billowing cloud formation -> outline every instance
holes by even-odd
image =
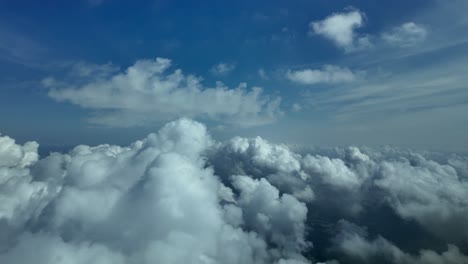
[[[92,146],[79,145],[67,153],[54,153],[40,159],[37,153],[38,143],[30,142],[20,145],[6,135],[0,138],[0,263],[258,263],[353,263],[357,262],[402,263],[467,263],[468,225],[468,158],[455,155],[440,155],[436,153],[418,153],[390,148],[372,149],[354,147],[294,151],[286,145],[271,143],[261,138],[236,137],[225,142],[212,140],[204,124],[181,118],[164,126],[160,131],[126,147],[107,145]]]
[[[126,126],[147,124],[157,120],[164,120],[184,116],[204,118],[242,126],[249,126],[273,122],[278,117],[282,115],[280,108],[280,98],[271,98],[263,94],[262,88],[256,87],[247,90],[247,85],[243,83],[234,89],[230,89],[221,83],[217,83],[215,88],[206,88],[201,83],[201,79],[192,75],[184,75],[180,69],[170,72],[171,63],[170,59],[158,58],[154,60],[139,60],[123,72],[107,71],[100,71],[95,75],[90,73],[94,68],[89,68],[85,71],[81,66],[79,73],[87,72],[85,76],[78,74],[68,80],[59,81],[49,77],[42,82],[49,90],[49,96],[58,101],[67,101],[88,109],[98,110],[97,114],[88,120],[93,123],[115,126]],[[100,69],[104,67],[93,67]]]
[[[358,77],[350,69],[332,65],[327,65],[320,69],[308,69],[298,70],[294,71],[290,70],[286,72],[286,78],[291,81],[296,82],[301,84],[310,85],[322,83],[330,84],[351,82],[355,81]]]
[[[453,245],[448,245],[447,250],[440,254],[430,250],[421,249],[418,256],[414,256],[410,254],[406,253],[383,237],[379,237],[373,240],[369,240],[367,232],[362,228],[346,221],[342,220],[339,224],[341,231],[335,240],[337,249],[343,253],[353,261],[364,263],[401,263],[410,264],[414,263],[419,264],[458,264],[468,263],[468,256],[462,254],[459,248]]]
[[[320,21],[314,21],[310,23],[310,31],[309,33],[321,35],[334,42],[334,44],[348,52],[363,49],[371,46],[369,39],[365,36],[360,36],[354,31],[364,25],[364,14],[356,9],[352,9],[347,12],[339,13],[335,13]]]
[[[392,45],[395,45],[403,47],[408,47],[413,46],[425,40],[428,33],[426,28],[413,22],[408,22],[394,28],[390,31],[382,34],[382,39],[386,42]]]

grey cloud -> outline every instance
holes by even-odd
[[[446,251],[440,253],[425,249],[421,249],[418,255],[412,255],[403,251],[388,240],[380,236],[372,240],[368,239],[368,235],[366,230],[342,219],[339,223],[340,233],[335,239],[336,246],[335,250],[337,250],[349,257],[354,261],[358,261],[364,263],[373,263],[377,262],[382,263],[421,263],[430,264],[434,263],[443,264],[468,263],[468,256],[461,253],[459,248],[453,245],[449,244]]]

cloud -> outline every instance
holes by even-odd
[[[75,73],[73,77],[62,80],[51,78],[44,79],[43,83],[49,90],[48,96],[60,102],[66,101],[97,112],[87,120],[92,123],[113,126],[137,126],[148,125],[158,121],[184,116],[204,118],[224,123],[245,126],[259,125],[273,122],[282,115],[280,104],[281,98],[264,95],[262,89],[258,87],[247,89],[247,84],[240,84],[237,88],[231,89],[218,82],[215,88],[207,88],[202,85],[200,78],[192,75],[186,75],[179,69],[169,72],[172,62],[168,59],[158,58],[154,60],[140,60],[122,72],[113,72],[114,68],[109,66],[97,67],[86,67],[82,64]]]
[[[423,249],[419,250],[419,255],[415,256],[402,251],[402,250],[383,237],[379,237],[373,240],[366,239],[368,235],[365,229],[344,220],[340,220],[339,227],[341,230],[339,236],[335,239],[336,249],[349,257],[353,260],[365,263],[372,263],[379,262],[400,264],[403,263],[447,264],[458,263],[468,263],[468,256],[461,253],[459,248],[453,245],[448,245],[446,250],[440,254],[431,250]]]
[[[270,263],[295,260],[306,262],[301,253],[304,247],[304,223],[307,211],[306,206],[287,194],[279,196],[278,190],[265,180],[259,182],[245,178],[242,185],[239,178],[233,180],[240,193],[238,197],[216,177],[212,168],[206,165],[204,153],[215,145],[204,125],[187,119],[182,119],[165,125],[157,134],[153,134],[126,147],[103,145],[93,147],[82,145],[76,147],[67,154],[55,153],[41,160],[31,159],[29,153],[37,153],[37,143],[27,143],[23,146],[16,144],[6,137],[1,137],[2,154],[8,162],[1,165],[0,227],[2,231],[0,261],[7,263],[44,263],[68,260],[72,263]],[[270,222],[270,227],[260,226],[252,213],[258,210]],[[34,255],[30,254],[32,248],[40,249],[40,253]],[[262,191],[251,193],[251,187]],[[272,204],[270,198],[277,199]]]
[[[220,76],[226,75],[233,71],[236,67],[236,64],[232,63],[230,63],[220,62],[212,67],[210,71],[211,71],[212,74]]]
[[[314,21],[309,24],[310,29],[309,33],[320,35],[332,41],[337,46],[343,49],[347,52],[355,51],[367,48],[371,46],[370,42],[367,36],[360,36],[354,31],[364,25],[365,16],[362,12],[356,9],[351,9],[346,12],[333,14],[320,21]]]
[[[265,263],[341,263],[370,262],[411,263],[466,263],[467,253],[465,249],[468,242],[468,205],[466,201],[468,186],[468,159],[464,156],[386,148],[351,147],[326,149],[295,149],[285,144],[275,144],[259,137],[251,138],[236,137],[220,142],[211,137],[206,126],[190,119],[179,119],[165,125],[157,132],[126,146],[104,145],[92,146],[80,145],[65,153],[53,153],[40,159],[37,153],[38,144],[34,142],[19,144],[7,136],[0,136],[0,263],[48,263],[67,259],[72,263]],[[32,255],[30,248],[37,248],[39,253]]]
[[[265,80],[269,79],[269,77],[265,70],[262,68],[261,67],[258,71],[258,74],[260,78]]]
[[[428,31],[424,26],[417,24],[413,22],[408,22],[394,28],[388,32],[384,32],[381,37],[387,44],[403,47],[408,47],[416,45],[424,41],[427,37]]]
[[[294,70],[288,70],[286,73],[286,78],[293,82],[306,85],[312,85],[322,83],[330,84],[345,83],[356,81],[358,77],[354,72],[347,68],[342,68],[338,66],[331,65],[327,65],[320,69],[307,69],[292,71]]]

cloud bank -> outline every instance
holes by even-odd
[[[161,57],[155,60],[140,60],[122,72],[116,71],[107,65],[100,67],[87,67],[83,65],[73,68],[72,77],[65,80],[57,80],[53,78],[44,79],[43,84],[49,89],[48,96],[60,102],[69,102],[84,108],[97,111],[88,119],[91,123],[114,126],[127,126],[144,125],[184,116],[195,117],[234,125],[247,126],[259,125],[273,122],[282,115],[280,104],[281,98],[264,95],[263,90],[257,86],[247,90],[246,83],[241,83],[237,88],[231,89],[218,82],[214,88],[207,88],[203,86],[199,77],[184,74],[180,69],[170,71],[172,61]]]
[[[386,263],[467,263],[468,225],[468,158],[456,155],[447,155],[390,148],[373,149],[352,147],[328,149],[293,149],[283,144],[274,144],[263,139],[235,137],[225,142],[214,141],[203,124],[187,119],[179,119],[165,125],[161,130],[125,147],[111,145],[77,146],[67,153],[54,153],[40,158],[37,153],[38,143],[30,142],[20,145],[7,136],[0,136],[0,263],[257,263]]]

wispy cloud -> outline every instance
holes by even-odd
[[[220,62],[212,67],[210,71],[211,71],[212,74],[220,76],[226,75],[235,70],[237,64],[233,63]]]
[[[322,83],[330,84],[343,83],[347,83],[355,81],[358,77],[356,73],[352,72],[350,69],[332,65],[327,65],[320,69],[313,69],[291,70],[286,71],[286,78],[293,82],[306,85],[310,85]]]

